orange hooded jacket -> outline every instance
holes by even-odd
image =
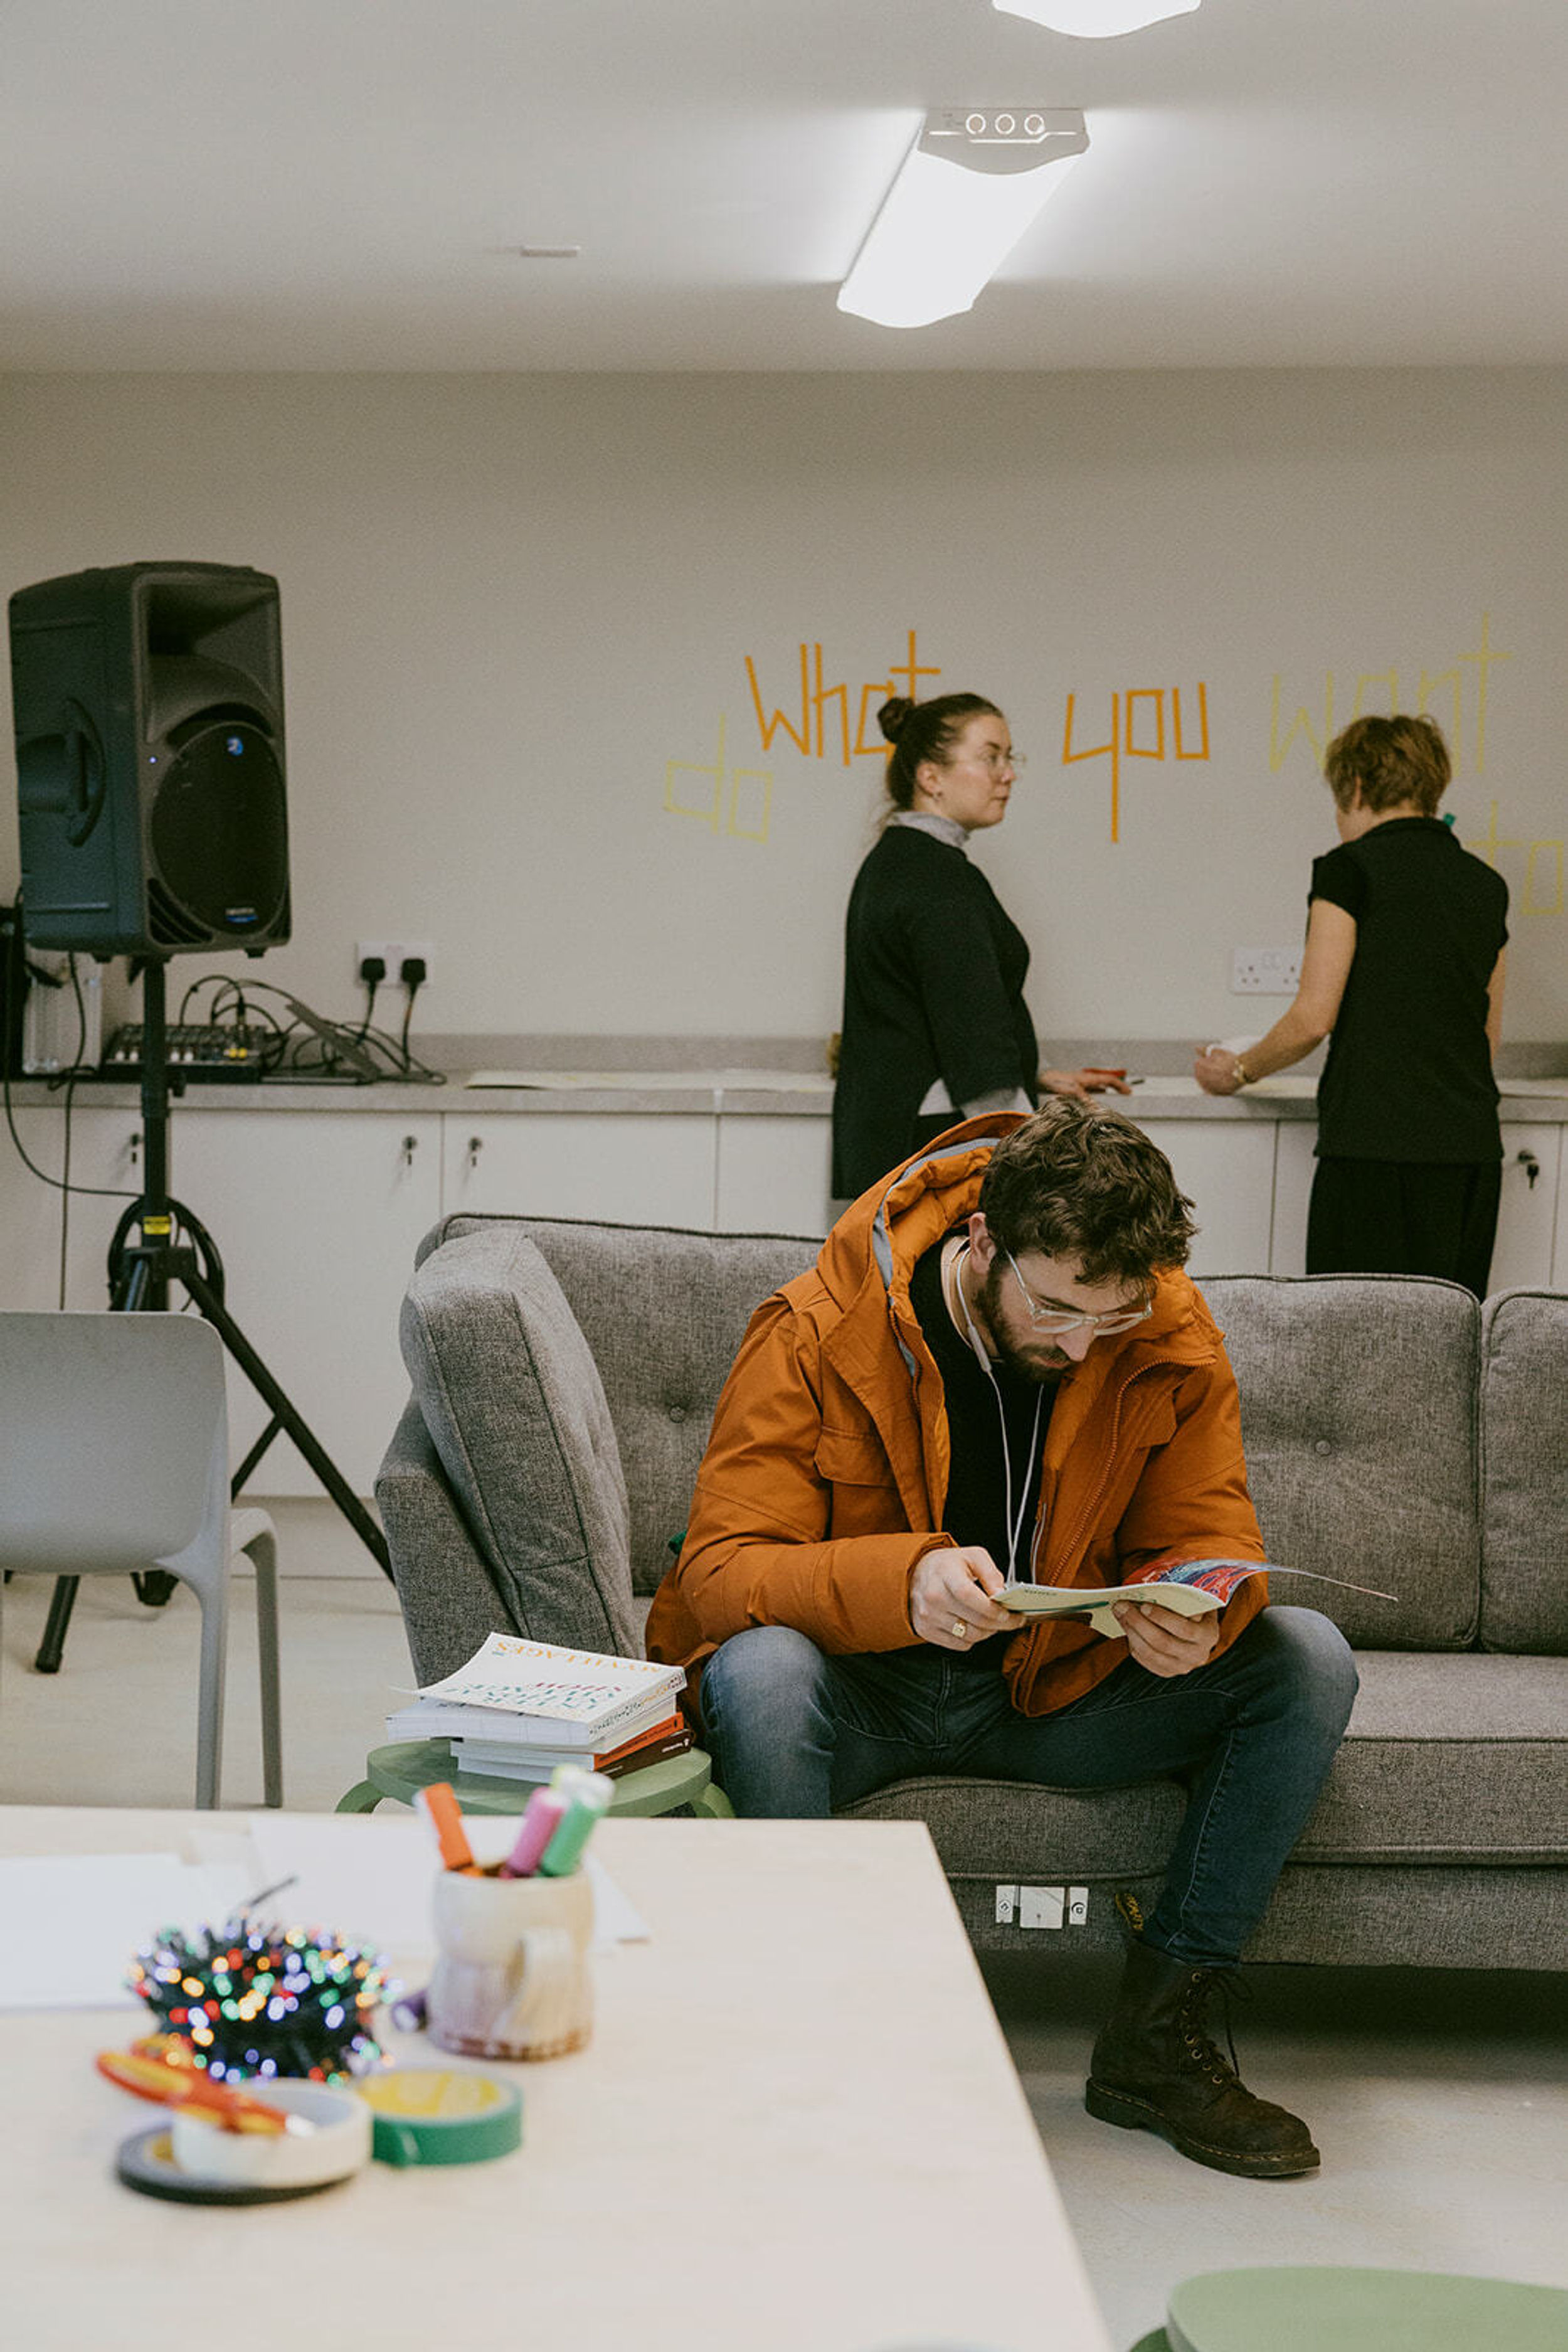
[[[680,1558],[654,1596],[646,1631],[649,1656],[692,1668],[733,1633],[768,1622],[796,1627],[830,1655],[889,1651],[917,1642],[907,1613],[911,1574],[923,1554],[954,1542],[941,1526],[951,1458],[942,1383],[910,1304],[909,1282],[918,1257],[974,1210],[991,1149],[1019,1119],[990,1117],[955,1129],[854,1203],[831,1233],[813,1268],[768,1297],[755,1313],[717,1405]],[[1266,1559],[1247,1486],[1236,1385],[1217,1326],[1189,1277],[1174,1270],[1158,1276],[1153,1316],[1129,1332],[1100,1339],[1062,1377],[1047,1428],[1032,1560],[1035,1580],[1051,1585],[1110,1585],[1159,1555]],[[1103,1638],[1085,1621],[1033,1619],[1009,1638],[1004,1670],[1013,1705],[1028,1716],[1044,1714],[1084,1694],[1127,1656],[1125,1641]],[[1266,1604],[1266,1578],[1247,1578],[1221,1613],[1221,1648]]]

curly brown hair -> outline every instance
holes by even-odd
[[[1179,1191],[1168,1160],[1142,1128],[1117,1113],[1064,1095],[1052,1097],[997,1146],[984,1178],[977,1205],[996,1243],[1019,1255],[1032,1251],[1074,1266],[1082,1284],[1144,1284],[1156,1270],[1184,1264],[1197,1229],[1190,1202]]]
[[[1412,804],[1432,817],[1453,774],[1450,757],[1441,729],[1430,717],[1398,714],[1390,717],[1368,716],[1352,721],[1328,744],[1322,770],[1339,808],[1348,809],[1359,784],[1364,805],[1374,813]]]

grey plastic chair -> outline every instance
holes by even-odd
[[[196,1804],[210,1809],[218,1803],[231,1559],[241,1552],[254,1561],[256,1581],[265,1798],[267,1806],[282,1805],[275,1530],[265,1512],[230,1509],[224,1355],[216,1331],[195,1317],[159,1313],[0,1313],[0,1570],[72,1575],[164,1571],[192,1587],[202,1609]]]

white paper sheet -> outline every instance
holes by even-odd
[[[168,1927],[186,1930],[224,1922],[259,1885],[241,1863],[192,1864],[166,1853],[0,1857],[0,2009],[143,2008],[124,1982],[131,1959]]]

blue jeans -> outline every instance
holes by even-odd
[[[1145,1939],[1190,1965],[1231,1963],[1264,1912],[1283,1864],[1313,1808],[1347,1723],[1358,1680],[1347,1643],[1331,1620],[1309,1609],[1269,1606],[1219,1657],[1182,1677],[1157,1678],[1129,1657],[1084,1696],[1044,1717],[1028,1717],[1012,1708],[999,1669],[960,1663],[928,1643],[889,1653],[829,1657],[793,1628],[763,1625],[730,1637],[705,1665],[699,1695],[706,1735],[721,1784],[739,1815],[821,1819],[899,1779],[938,1773],[1080,1789],[1118,1787],[1165,1776],[1185,1780],[1189,1800]]]

